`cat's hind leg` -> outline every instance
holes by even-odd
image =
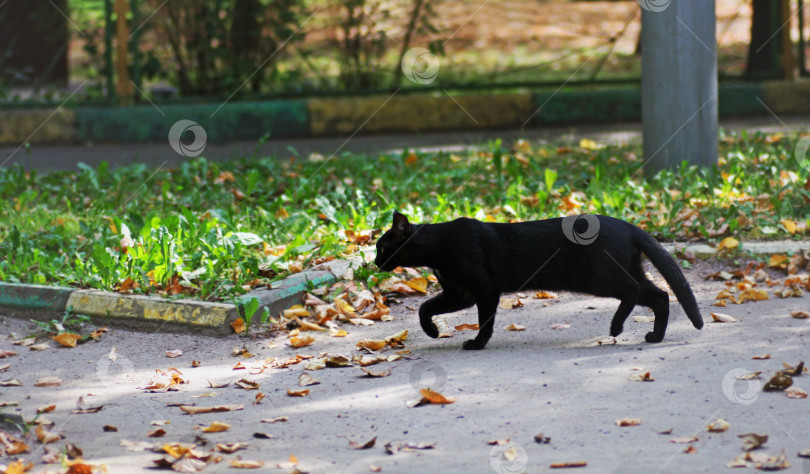
[[[473,298],[458,291],[450,288],[445,288],[442,292],[422,304],[419,309],[419,318],[421,327],[428,336],[432,338],[436,338],[440,335],[438,329],[432,319],[432,316],[447,313],[458,311],[472,306],[476,302]]]
[[[495,316],[500,298],[500,294],[494,294],[481,297],[477,299],[479,326],[479,332],[475,338],[465,341],[462,346],[464,350],[480,350],[484,348],[491,337],[493,333]]]
[[[655,317],[653,331],[647,333],[645,337],[646,341],[652,343],[661,342],[664,338],[668,324],[669,312],[669,295],[649,281],[643,281],[642,287],[637,304],[649,307],[653,310]]]

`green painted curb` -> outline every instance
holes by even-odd
[[[539,92],[534,94],[534,115],[529,123],[531,125],[549,125],[569,123],[592,123],[596,122],[637,121],[641,120],[641,92],[639,88],[631,87],[622,88]]]
[[[180,120],[191,120],[201,125],[206,131],[208,142],[224,142],[243,139],[247,140],[258,139],[268,134],[272,137],[287,137],[306,136],[309,132],[309,122],[307,104],[301,100],[278,100],[265,102],[231,102],[219,108],[221,104],[178,104],[153,106],[145,105],[126,107],[79,107],[75,109],[78,125],[77,139],[81,141],[120,142],[165,141],[173,124]]]
[[[293,305],[302,303],[302,298],[311,287],[318,287],[328,285],[337,281],[337,277],[328,271],[312,270],[294,274],[277,283],[272,289],[256,289],[237,299],[238,304],[243,305],[254,298],[258,299],[260,308],[266,306],[272,315],[276,315]]]
[[[37,285],[5,283],[0,282],[0,306],[22,309],[47,311],[62,312],[66,309],[68,299],[75,288]]]

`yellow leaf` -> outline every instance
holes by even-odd
[[[384,348],[388,345],[385,340],[362,339],[356,343],[356,348],[360,349],[364,349],[375,352]]]
[[[403,282],[408,286],[413,289],[421,293],[426,293],[427,289],[427,281],[424,277],[420,277]]]
[[[593,140],[585,138],[584,138],[580,140],[579,146],[584,149],[591,150],[595,150],[600,148],[602,147]]]
[[[351,318],[355,316],[356,311],[352,305],[348,302],[342,298],[336,298],[334,301],[335,306],[338,311],[345,316]]]
[[[768,265],[770,267],[778,267],[786,265],[788,259],[787,255],[783,254],[775,254],[770,257]]]
[[[737,320],[733,317],[731,315],[720,313],[711,313],[712,319],[713,317],[714,322],[724,323],[729,322],[736,322]]]
[[[333,328],[329,330],[329,335],[332,337],[345,337],[349,334],[343,329],[337,328]]]
[[[781,221],[781,223],[788,231],[791,235],[795,233],[797,225],[794,221],[787,219]]]
[[[299,348],[307,346],[313,343],[315,339],[311,336],[308,335],[300,337],[294,337],[289,340],[289,345],[295,348]]]
[[[283,310],[283,314],[285,318],[301,317],[305,317],[309,316],[308,310],[302,305],[295,305],[284,311]]]
[[[406,340],[408,334],[408,330],[404,330],[400,332],[390,336],[385,339],[385,342],[390,345],[396,345],[400,344]]]
[[[406,158],[404,163],[408,166],[410,166],[414,165],[418,161],[418,157],[415,153],[411,152]]]
[[[451,404],[455,401],[445,397],[440,393],[432,390],[428,388],[423,388],[420,392],[425,400],[432,404]]]
[[[733,250],[739,246],[739,241],[732,237],[726,237],[718,244],[717,249],[718,251],[727,250]]]
[[[526,329],[525,327],[520,325],[516,324],[513,323],[505,327],[504,329],[508,331],[522,331]]]
[[[222,422],[214,421],[208,426],[202,429],[203,432],[208,433],[212,433],[225,431],[229,429],[230,425]]]
[[[72,333],[65,332],[53,337],[53,341],[54,340],[63,346],[67,347],[76,348],[78,339],[79,340],[83,338],[80,335]]]
[[[298,390],[288,389],[287,392],[288,396],[295,397],[303,397],[307,396],[310,392],[310,390],[306,389],[302,390]]]

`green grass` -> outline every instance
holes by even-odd
[[[714,241],[726,235],[748,238],[802,238],[789,233],[782,223],[785,219],[804,224],[810,216],[810,173],[792,157],[797,138],[745,133],[721,139],[721,163],[717,169],[682,168],[646,179],[641,172],[640,146],[594,146],[536,147],[520,142],[513,151],[493,143],[461,153],[409,153],[374,156],[344,154],[327,161],[313,157],[269,157],[222,164],[192,158],[175,169],[151,169],[141,164],[116,169],[81,167],[79,171],[41,174],[11,167],[0,172],[0,281],[50,284],[114,290],[125,282],[135,292],[223,301],[323,260],[357,252],[357,239],[373,230],[388,228],[392,211],[396,208],[416,221],[442,221],[461,216],[497,221],[528,220],[582,212],[602,213],[627,220],[666,240],[693,238]],[[371,279],[374,272],[360,271],[357,278]]]

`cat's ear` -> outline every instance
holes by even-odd
[[[403,236],[407,236],[410,232],[410,224],[406,216],[402,214],[395,210],[393,217],[393,230],[397,233]]]

